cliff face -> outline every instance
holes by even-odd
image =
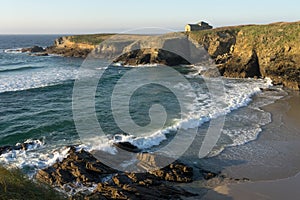
[[[66,37],[61,37],[56,39],[53,46],[46,48],[47,53],[53,54],[57,54],[62,55],[68,57],[86,57],[95,47],[96,46],[91,44],[85,43],[75,42],[72,40],[73,36],[64,36]]]
[[[253,25],[229,27],[200,31],[194,31],[187,33],[187,38],[195,44],[203,46],[217,65],[221,74],[227,77],[245,78],[248,77],[270,77],[274,84],[282,84],[287,87],[292,89],[299,90],[300,86],[300,22],[292,23],[277,23],[266,25]],[[188,60],[201,62],[201,58],[205,53],[201,55],[193,55],[193,58],[189,57],[191,53],[190,47],[185,47],[184,39],[178,43],[175,32],[164,37],[163,41],[158,37],[139,35],[117,35],[110,39],[113,34],[106,34],[73,36],[63,37],[56,40],[54,46],[47,49],[49,53],[61,54],[65,56],[82,57],[86,57],[93,49],[97,53],[98,57],[107,58],[113,58],[117,55],[122,55],[114,61],[132,65],[152,63],[160,63],[169,65],[186,64],[189,62],[173,54],[160,50],[160,48],[168,49],[175,42],[179,48],[178,52],[175,48],[171,48],[171,52],[175,53],[184,58],[188,57]],[[151,48],[151,44],[160,42],[157,48]]]
[[[193,32],[189,33],[189,38],[203,45],[208,51],[208,52],[216,62],[220,71],[224,76],[231,77],[245,78],[246,77],[269,77],[273,80],[274,84],[282,84],[287,87],[292,89],[299,90],[300,86],[300,22],[293,23],[278,23],[266,25],[255,25],[232,27],[216,29],[208,31]]]

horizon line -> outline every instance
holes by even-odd
[[[40,35],[84,35],[103,34],[127,34],[123,31],[115,31],[117,32],[107,31],[98,32],[94,31],[88,32],[83,32],[77,31],[79,32],[69,33],[0,33],[0,35]],[[231,27],[239,26],[258,25],[269,25],[277,23],[295,23],[300,22],[300,20],[297,20],[293,21],[275,21],[267,23],[249,23],[232,25],[228,25],[214,26],[213,29]],[[157,33],[129,33],[132,34],[159,34]],[[183,32],[184,30],[185,29],[180,30],[176,30],[174,29],[175,32]],[[167,33],[169,32],[165,32],[163,33]],[[129,29],[132,30],[134,29]]]

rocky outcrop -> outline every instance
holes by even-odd
[[[16,145],[12,145],[2,146],[0,148],[0,155],[4,154],[11,151],[25,151],[29,149],[33,148],[37,146],[40,146],[40,144],[33,141],[30,141],[22,143]]]
[[[195,180],[205,180],[209,184],[221,181],[229,180],[233,181],[246,181],[250,179],[236,179],[228,178],[219,172],[216,173],[200,168],[196,165],[191,167],[179,161],[174,162],[161,169],[157,167],[162,162],[171,158],[153,153],[140,152],[135,154],[137,162],[137,166],[141,169],[147,169],[140,172],[120,171],[113,169],[94,157],[92,154],[84,150],[79,150],[77,146],[69,146],[68,156],[61,161],[57,160],[52,166],[39,170],[35,176],[35,180],[49,185],[61,191],[65,191],[70,195],[68,199],[148,199],[155,199],[159,200],[170,199],[184,199],[188,198],[195,199],[201,198],[195,194],[183,189],[189,187],[189,183]],[[36,148],[42,144],[38,141],[26,141],[26,142],[11,146],[6,146],[0,147],[0,155],[12,151],[19,150],[23,151]],[[123,143],[115,146],[130,149],[137,149],[133,144]],[[180,186],[185,186],[179,188],[177,183],[181,183]],[[105,156],[108,155],[104,152],[100,152]],[[154,170],[146,170],[150,168]]]
[[[70,36],[57,39],[54,46],[47,49],[47,52],[77,57],[85,57],[90,53],[95,55],[100,58],[112,59],[117,62],[127,65],[136,65],[154,63],[158,63],[168,65],[175,65],[193,63],[201,63],[205,60],[209,60],[205,55],[210,56],[217,65],[222,75],[229,77],[243,78],[252,77],[269,77],[273,80],[274,84],[281,84],[292,89],[299,90],[300,86],[300,22],[292,23],[277,23],[266,25],[254,25],[230,27],[226,27],[208,30],[186,32],[188,38],[195,46],[200,45],[204,47],[208,53],[202,53],[202,55],[194,55],[184,43],[182,38],[182,34],[171,33],[161,37],[140,35],[117,35],[107,41],[113,35],[104,35]],[[166,47],[170,47],[175,44],[181,50],[177,51],[172,47],[172,51],[168,51]]]
[[[192,64],[180,56],[174,53],[166,51],[162,49],[148,48],[150,49],[140,49],[131,51],[127,53],[122,54],[121,56],[114,60],[114,62],[116,62],[120,63],[124,65],[129,65],[134,66],[138,65],[151,64],[161,64],[169,66],[181,65],[183,64],[185,65]]]
[[[239,78],[256,77],[261,77],[257,54],[254,50],[248,52],[244,52],[238,56],[237,57],[233,57],[227,61],[227,62],[222,65],[219,66],[219,69],[224,76],[228,77]]]
[[[78,40],[77,37],[73,36],[58,38],[55,42],[54,46],[47,48],[47,52],[66,56],[77,57],[85,57],[88,55],[91,57],[110,60],[113,62],[118,62],[124,65],[129,65],[133,66],[145,64],[160,64],[172,66],[181,64],[185,65],[202,61],[205,60],[201,57],[208,53],[204,52],[197,52],[196,47],[193,43],[189,41],[186,35],[179,33],[172,33],[161,36],[133,35],[116,35],[106,40],[104,40],[99,44],[95,44],[93,45],[80,42],[75,42],[72,40]]]
[[[49,56],[49,54],[45,52],[40,52],[42,53],[31,53],[28,55],[33,56]]]
[[[53,46],[51,47],[47,47],[46,50],[48,54],[54,54],[61,55],[67,57],[74,57],[85,58],[90,53],[92,49],[81,49],[74,47],[67,48],[69,47],[63,48],[58,48]]]
[[[53,46],[49,47],[46,48],[47,53],[50,54],[55,54],[62,55],[66,57],[80,57],[85,58],[95,47],[96,46],[91,44],[85,43],[78,43],[74,41],[72,41],[72,36],[64,36],[66,37],[61,37],[56,39]]]
[[[107,166],[100,161],[93,157],[93,155],[83,150],[76,151],[75,147],[71,147],[67,158],[43,170],[39,170],[35,178],[40,181],[48,184],[54,187],[58,187],[68,192],[72,186],[80,184],[86,186],[97,185],[96,189],[91,193],[87,194],[79,193],[72,197],[75,199],[79,198],[92,199],[170,199],[180,199],[181,196],[187,197],[195,195],[193,194],[167,183],[170,182],[179,182],[184,183],[193,181],[193,168],[187,166],[179,162],[176,162],[162,169],[151,171],[144,173],[122,172],[118,171]],[[146,153],[141,153],[137,158],[142,162],[140,163],[156,160],[155,155]]]
[[[270,77],[274,84],[281,84],[292,89],[299,90],[300,86],[300,40],[298,39],[300,36],[300,22],[296,22],[292,23],[277,23],[266,25],[255,25],[231,27],[220,28],[209,31],[199,32],[189,32],[189,38],[204,46],[215,61],[222,75],[229,77],[236,77],[240,78],[251,77]]]
[[[117,142],[119,143],[114,143],[113,145],[119,148],[129,152],[133,152],[138,153],[136,152],[141,152],[141,149],[140,149],[128,142]]]
[[[27,52],[28,53],[32,53],[45,52],[45,49],[42,47],[38,46],[35,46],[27,48],[22,48],[21,51],[23,53]]]

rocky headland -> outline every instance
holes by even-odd
[[[274,84],[280,84],[288,88],[296,90],[300,90],[300,22],[286,23],[282,22],[265,25],[249,25],[243,26],[225,27],[208,30],[187,32],[178,34],[174,33],[167,34],[163,36],[163,41],[159,38],[151,36],[141,35],[119,35],[107,34],[85,35],[69,36],[58,38],[55,42],[54,46],[46,48],[46,52],[75,57],[86,57],[92,52],[97,53],[100,57],[109,59],[114,58],[114,62],[119,62],[125,65],[135,65],[157,63],[171,65],[189,64],[188,51],[185,56],[180,52],[168,52],[165,47],[170,45],[178,35],[185,35],[187,39],[197,46],[202,46],[208,53],[220,71],[220,74],[226,77],[242,78],[253,77],[270,77]],[[153,42],[160,43],[162,48],[153,48]]]

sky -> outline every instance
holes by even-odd
[[[157,30],[171,30],[178,31],[183,30],[186,23],[195,23],[199,21],[204,21],[208,22],[215,27],[245,24],[263,24],[281,21],[300,21],[300,0],[253,0],[249,1],[235,0],[208,0],[204,1],[200,0],[99,0],[0,0],[0,34],[71,34],[94,33],[108,32],[113,33],[132,32],[141,30],[145,27],[161,27]]]

